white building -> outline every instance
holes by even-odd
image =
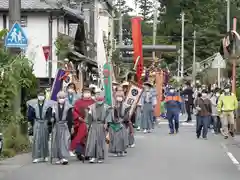
[[[84,56],[88,56],[87,47],[86,43],[89,38],[88,32],[85,32],[87,24],[89,31],[90,27],[89,10],[86,9],[90,7],[87,3],[83,4],[82,8],[79,7],[74,9],[70,6],[75,4],[73,3],[69,4],[66,0],[61,2],[52,0],[22,0],[21,5],[21,24],[23,28],[28,39],[28,47],[26,51],[27,56],[34,64],[34,74],[39,78],[48,78],[50,74],[54,78],[58,65],[58,58],[56,55],[56,51],[55,42],[59,34],[71,35],[75,40],[74,45],[81,46],[74,51],[72,56],[77,56],[81,59],[84,59]],[[9,28],[8,9],[8,0],[0,0],[0,29]],[[44,56],[42,46],[51,46],[52,50],[49,57],[52,62],[52,72],[50,73],[48,71],[49,69]],[[96,18],[100,15],[101,26],[108,35],[109,25],[109,19],[106,14],[102,13],[96,13]],[[100,3],[99,0],[96,7],[100,6],[105,13],[109,7],[105,4],[109,4],[102,1]],[[95,32],[97,28],[97,25],[95,25]],[[84,8],[84,14],[81,9]],[[98,8],[96,8],[96,12],[98,12]],[[96,37],[95,40],[96,43]]]

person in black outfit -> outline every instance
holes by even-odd
[[[184,96],[185,103],[186,113],[187,111],[187,116],[188,116],[186,121],[184,122],[191,122],[192,120],[191,113],[192,115],[193,103],[193,92],[194,94],[193,89],[191,86],[190,82],[187,82],[186,84],[187,88],[182,91],[181,96]]]

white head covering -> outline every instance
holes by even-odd
[[[101,89],[97,87],[96,89],[95,87],[95,93],[100,93],[102,90]]]
[[[60,98],[66,98],[67,96],[67,95],[64,91],[60,91],[61,92],[58,92],[57,96],[58,100]]]
[[[116,86],[121,84],[117,83],[119,82],[114,81],[112,81],[112,85]]]
[[[97,86],[95,84],[91,84],[90,83],[89,88],[93,88],[97,89]]]
[[[104,97],[105,96],[104,91],[99,90],[101,91],[96,92],[96,97]]]
[[[94,96],[99,97],[104,97],[104,90],[103,92],[100,88],[96,88],[95,91],[96,95]]]
[[[129,82],[125,81],[127,82],[124,82],[120,85],[123,86],[129,86]]]

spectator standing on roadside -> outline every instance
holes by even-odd
[[[221,125],[221,121],[217,110],[217,106],[220,95],[220,89],[216,88],[213,93],[213,94],[210,99],[212,104],[212,115],[213,125],[214,133],[216,134],[220,133]]]
[[[235,110],[237,110],[238,106],[238,102],[235,94],[231,93],[230,88],[230,86],[228,86],[224,88],[224,92],[220,97],[218,101],[217,108],[221,118],[223,134],[226,140],[229,136],[229,133],[233,138],[234,136],[234,126],[235,122],[234,115]],[[229,125],[229,130],[228,128]]]
[[[193,105],[193,88],[191,86],[190,82],[187,82],[186,85],[187,86],[186,89],[183,90],[181,94],[181,96],[184,96],[185,104],[187,115],[187,119],[186,121],[187,123],[192,121],[192,117],[191,117]]]
[[[210,119],[212,112],[212,107],[210,99],[209,100],[207,90],[203,90],[201,94],[199,94],[199,95],[195,102],[195,106],[197,111],[196,118],[197,118],[196,131],[197,138],[200,138],[201,134],[204,139],[207,139],[208,129]]]

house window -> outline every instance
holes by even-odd
[[[20,22],[22,27],[27,27],[27,16],[22,16],[21,18],[21,22]]]
[[[78,24],[74,23],[69,23],[69,27],[68,31],[69,29],[68,35],[73,38],[75,38],[76,33],[78,28]]]

